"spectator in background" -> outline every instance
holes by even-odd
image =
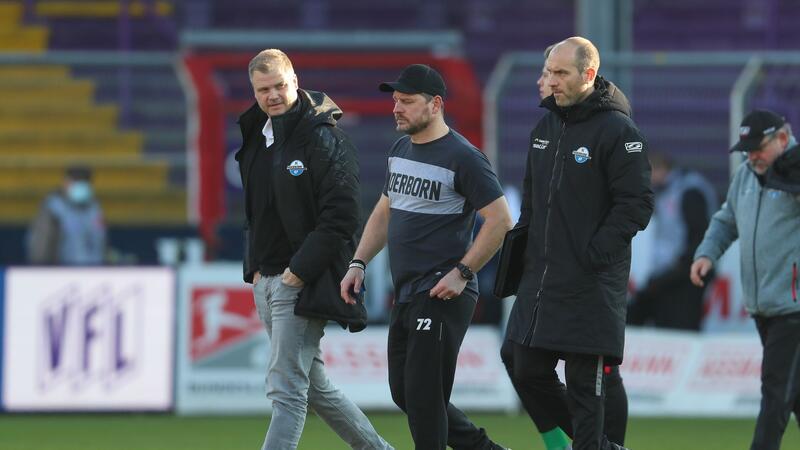
[[[50,194],[45,198],[38,214],[30,226],[27,238],[28,259],[31,264],[82,265],[98,265],[103,263],[106,247],[106,231],[101,208],[94,195],[91,182],[92,174],[90,168],[83,166],[74,166],[66,169],[63,188]]]
[[[501,348],[501,357],[512,383],[525,410],[531,418],[541,435],[547,450],[560,450],[569,448],[569,438],[574,437],[571,418],[565,415],[554,414],[560,410],[553,410],[538,402],[530,384],[519,383],[514,377],[514,343],[506,336]],[[624,445],[628,414],[628,403],[627,396],[618,365],[607,365],[603,368],[606,375],[606,388],[604,430],[610,441]],[[547,72],[544,66],[537,81],[539,97],[541,101],[552,95],[552,91],[547,81]],[[631,115],[629,102],[625,96],[612,82],[607,83],[616,90],[619,102],[627,115]],[[544,58],[547,59],[554,45],[549,45],[544,52]],[[512,197],[507,195],[510,204]],[[565,387],[558,381],[562,389]]]
[[[782,167],[784,174],[791,171],[784,163],[794,161],[794,173],[798,170],[797,155],[800,150],[788,124],[783,118],[770,111],[756,110],[747,115],[741,123],[739,142],[730,150],[744,152],[748,162],[739,167],[729,187],[725,203],[713,216],[701,244],[696,250],[690,272],[691,281],[697,286],[704,287],[704,280],[721,256],[736,239],[740,240],[740,260],[742,289],[746,311],[753,316],[763,347],[761,374],[762,398],[751,450],[778,450],[791,412],[800,420],[800,304],[798,300],[798,265],[800,261],[800,197],[797,190],[780,182],[782,188],[770,187],[775,177],[773,168]]]
[[[628,324],[653,326],[695,331],[700,331],[703,314],[703,288],[696,286],[685,276],[692,263],[694,251],[701,242],[711,216],[718,206],[716,193],[710,183],[699,173],[674,166],[668,156],[662,153],[651,153],[649,157],[652,169],[651,181],[655,192],[655,208],[650,225],[653,229],[653,243],[651,250],[652,270],[645,285],[637,290],[628,310]]]

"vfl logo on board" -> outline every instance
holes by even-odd
[[[582,164],[586,162],[592,158],[589,154],[589,149],[585,147],[581,147],[576,150],[572,152],[576,162]]]
[[[143,288],[136,283],[122,290],[117,290],[106,284],[100,284],[87,289],[72,285],[52,295],[41,307],[39,322],[43,325],[40,341],[43,356],[38,373],[39,389],[45,392],[67,382],[73,391],[79,392],[100,386],[107,390],[112,390],[122,385],[137,368],[141,354],[141,329],[136,326],[142,320]]]
[[[643,149],[643,143],[641,142],[629,142],[625,143],[625,148],[628,154],[629,153],[634,153],[641,152]]]
[[[532,148],[543,150],[544,149],[548,146],[550,141],[537,138],[533,138]]]
[[[304,165],[302,161],[298,160],[293,160],[287,168],[287,169],[291,175],[296,177],[301,175],[307,169]]]

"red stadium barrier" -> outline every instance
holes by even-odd
[[[217,70],[240,69],[243,77],[253,53],[197,53],[186,55],[182,61],[191,78],[196,103],[194,111],[188,111],[194,126],[190,127],[190,140],[195,154],[190,156],[190,161],[196,161],[189,179],[197,181],[188,187],[194,195],[190,207],[190,214],[198,221],[201,234],[210,248],[216,247],[215,229],[226,213],[224,193],[225,123],[225,113],[244,111],[254,100],[227,97],[214,75]],[[423,53],[352,53],[333,52],[329,53],[292,53],[291,59],[296,70],[309,69],[385,69],[396,68],[398,73],[405,66],[415,63],[429,64],[441,72],[448,84],[448,116],[459,131],[469,140],[480,147],[482,143],[482,105],[481,90],[471,66],[464,59],[451,57],[438,57]],[[386,101],[366,98],[335,98],[336,103],[346,112],[367,115],[378,115],[389,114],[391,110]]]

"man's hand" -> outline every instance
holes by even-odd
[[[703,279],[709,272],[712,269],[713,265],[712,261],[708,258],[703,256],[694,261],[690,269],[690,278],[693,284],[699,287],[703,287],[704,283]]]
[[[434,297],[445,300],[449,300],[460,295],[466,286],[467,280],[462,278],[458,269],[454,268],[439,281],[430,291],[430,297],[434,299]]]
[[[286,285],[292,287],[299,288],[304,286],[304,281],[291,272],[288,266],[281,276],[281,281]]]
[[[351,295],[351,291],[357,294],[361,292],[361,288],[364,278],[365,273],[360,267],[350,267],[340,284],[340,295],[344,302],[353,305],[358,301]]]

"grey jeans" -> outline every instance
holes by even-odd
[[[280,275],[261,278],[253,287],[255,303],[260,317],[270,338],[271,354],[267,372],[267,398],[272,401],[272,418],[261,450],[291,450],[297,447],[304,425],[308,404],[352,449],[393,449],[378,433],[361,410],[332,384],[326,375],[320,353],[320,341],[324,334],[325,320],[312,319],[294,315],[294,306],[301,288],[291,287],[281,282]]]

